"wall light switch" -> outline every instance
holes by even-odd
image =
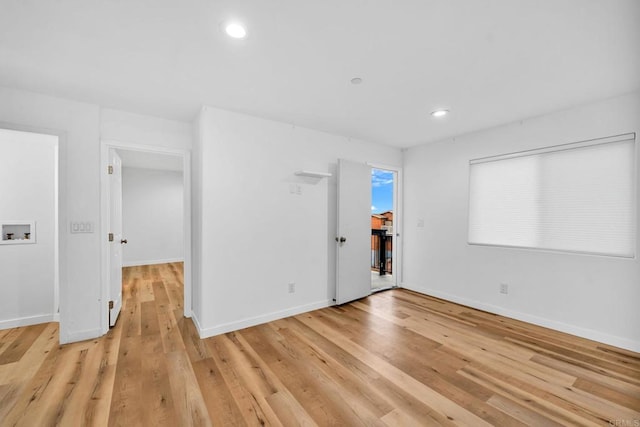
[[[93,222],[89,221],[72,221],[70,224],[70,231],[72,234],[87,233],[93,233],[94,231],[94,226]]]

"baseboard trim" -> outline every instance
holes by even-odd
[[[123,262],[123,267],[127,267],[140,266],[149,265],[162,264],[178,262],[184,262],[184,258],[172,258],[170,259],[149,260],[137,261],[131,261]]]
[[[63,334],[61,330],[60,339],[60,344],[64,344],[82,341],[97,338],[103,335],[99,327],[95,329],[83,330],[81,331],[64,333]]]
[[[402,288],[449,301],[513,319],[522,321],[580,337],[614,346],[636,352],[640,352],[640,342],[626,338],[608,334],[602,332],[584,328],[569,324],[516,311],[506,309],[502,307],[484,303],[435,290],[418,286],[412,286],[403,282]]]
[[[195,313],[196,312],[192,312],[191,317],[192,322],[193,322],[200,337],[200,338],[204,338],[202,334],[203,327],[202,329],[199,319]]]
[[[53,322],[58,320],[54,314],[47,314],[45,315],[30,316],[13,319],[4,320],[0,321],[0,329],[9,329],[18,327],[29,326],[37,324]]]
[[[262,315],[223,324],[207,328],[202,328],[200,322],[194,312],[192,319],[197,328],[200,338],[206,338],[230,332],[284,318],[304,313],[318,309],[325,308],[333,304],[331,300],[326,300],[298,306],[283,310],[273,312]]]

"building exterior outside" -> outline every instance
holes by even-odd
[[[372,271],[379,271],[381,275],[392,274],[392,255],[393,213],[391,210],[386,212],[371,215],[371,228],[372,232],[371,239],[371,267]],[[381,244],[384,245],[384,250],[381,250]],[[383,262],[381,266],[381,258]]]

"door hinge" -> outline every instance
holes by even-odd
[[[109,304],[109,309],[113,309],[114,307],[114,301],[109,301],[108,306]]]
[[[114,173],[114,169],[112,165],[108,165],[108,174],[112,174]]]
[[[108,236],[108,240],[109,242],[113,242],[114,240],[114,235],[113,233],[109,233]]]

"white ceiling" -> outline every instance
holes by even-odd
[[[347,136],[403,147],[411,146],[554,111],[640,89],[640,0],[297,0],[55,0],[0,0],[0,84],[157,116],[190,121],[203,103]],[[242,41],[228,39],[220,29],[220,23],[230,18],[242,19],[248,27],[249,38]],[[437,107],[449,107],[453,113],[444,120],[435,120],[428,114]],[[359,85],[349,84],[354,76],[365,80]]]

